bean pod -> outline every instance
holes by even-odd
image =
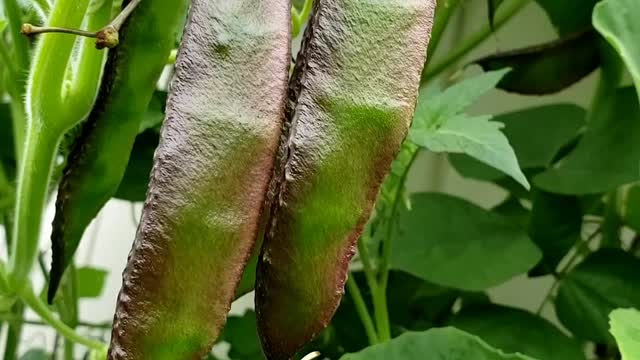
[[[289,359],[305,344],[325,328],[333,316],[343,294],[349,262],[355,251],[355,244],[370,214],[380,186],[407,133],[413,115],[430,32],[435,4],[433,0],[317,0],[292,79],[289,112],[290,130],[275,203],[272,209],[272,220],[266,236],[258,266],[256,285],[256,307],[259,333],[267,359]]]
[[[197,359],[209,351],[224,324],[237,286],[260,229],[262,211],[271,178],[283,122],[290,62],[290,4],[288,0],[193,0],[178,56],[159,147],[156,151],[150,184],[140,224],[124,275],[114,321],[109,359]]]
[[[115,194],[124,175],[131,151],[143,117],[170,52],[173,47],[187,10],[188,0],[143,0],[121,30],[119,46],[110,51],[96,103],[73,146],[59,187],[52,236],[53,259],[49,287],[49,301],[52,301],[62,276],[74,254],[85,230],[107,201]]]

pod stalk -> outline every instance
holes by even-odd
[[[92,38],[96,38],[96,49],[113,48],[119,44],[119,32],[125,22],[139,4],[140,4],[141,0],[132,0],[107,26],[95,32],[85,31],[86,30],[58,27],[39,27],[28,23],[22,24],[21,33],[26,36],[33,36],[48,33],[56,33],[67,34]]]

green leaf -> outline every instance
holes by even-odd
[[[532,358],[518,354],[507,354],[492,348],[477,337],[453,328],[440,328],[422,332],[406,333],[388,342],[370,347],[358,353],[343,356],[340,360],[422,360],[426,359],[432,360],[532,360]]]
[[[571,271],[561,281],[555,304],[558,317],[562,324],[578,338],[603,343],[613,344],[613,340],[608,331],[608,317],[610,312],[617,308],[635,307],[640,309],[640,259],[618,249],[602,249],[588,257]]]
[[[479,337],[488,344],[493,347],[508,353],[521,353],[535,358],[547,360],[586,360],[583,351],[578,343],[573,339],[567,336],[547,320],[523,310],[496,305],[484,305],[465,309],[452,318],[449,325]]]
[[[624,61],[634,81],[639,98],[640,100],[640,21],[640,4],[635,0],[605,0],[596,5],[593,15],[593,25],[617,51]]]
[[[536,169],[549,167],[560,150],[578,136],[578,132],[585,122],[586,111],[578,106],[567,104],[559,104],[532,108],[496,116],[494,120],[505,125],[503,131],[514,150],[522,169]],[[451,154],[449,158],[453,166],[462,176],[487,181],[495,181],[505,176],[504,174],[495,169],[476,160],[467,155]]]
[[[489,22],[492,29],[494,28],[494,21],[496,12],[499,7],[504,1],[505,0],[487,0],[488,11],[489,15]]]
[[[390,319],[393,324],[406,330],[425,330],[432,327],[444,325],[446,319],[451,315],[453,306],[460,295],[460,291],[436,285],[402,271],[391,271],[389,278],[389,282],[387,290],[387,299]]]
[[[610,320],[611,332],[615,338],[622,356],[622,360],[631,360],[640,359],[640,311],[633,309],[616,309],[610,315]]]
[[[49,360],[50,356],[45,350],[39,349],[30,349],[20,357],[20,360]]]
[[[464,200],[443,194],[431,193],[418,193],[411,197],[412,209],[401,212],[398,219],[398,233],[392,243],[392,255],[391,264],[393,268],[404,271],[436,284],[464,290],[482,290],[499,284],[519,274],[527,272],[541,259],[541,252],[530,240],[522,227],[506,218],[481,208]],[[487,261],[487,259],[500,259],[500,261]]]
[[[104,270],[88,267],[81,267],[76,270],[77,283],[78,289],[78,298],[95,298],[100,297],[104,289],[108,272]]]
[[[624,195],[624,201],[622,205],[622,213],[621,215],[626,225],[627,225],[637,232],[640,232],[640,185],[635,185],[625,189]]]
[[[529,183],[519,168],[517,159],[508,141],[500,130],[504,126],[500,123],[489,121],[491,116],[470,117],[461,112],[495,86],[506,73],[507,69],[483,74],[452,86],[440,94],[433,96],[427,92],[423,92],[418,103],[413,125],[409,134],[409,139],[416,144],[435,152],[465,153],[504,172],[522,184],[525,188],[529,188]]]
[[[137,136],[134,145],[125,174],[116,194],[114,198],[135,202],[140,202],[145,200],[151,171],[153,164],[153,160],[154,154],[159,142],[159,135],[154,129],[150,129]]]
[[[599,0],[537,0],[538,4],[544,9],[552,23],[560,34],[564,35],[581,31],[591,26],[591,20],[593,8]]]
[[[535,191],[532,200],[532,213],[528,229],[528,233],[532,240],[543,251],[543,260],[530,272],[530,276],[542,276],[554,272],[557,266],[576,242],[581,239],[582,219],[583,215],[579,199],[575,197],[553,194],[542,191]]]
[[[549,43],[496,54],[474,61],[486,71],[508,68],[513,69],[497,84],[498,88],[511,92],[529,95],[544,95],[558,92],[574,84],[598,68],[600,61],[599,49],[597,45],[597,34],[592,30],[570,35]]]
[[[602,109],[593,114],[585,134],[574,150],[555,167],[535,177],[533,181],[535,185],[549,192],[571,195],[581,195],[601,193],[614,189],[621,185],[637,181],[640,177],[640,110],[634,89],[627,87],[616,91],[603,100]]]
[[[153,95],[144,116],[141,121],[140,128],[140,134],[146,130],[150,129],[154,129],[159,130],[165,116],[165,107],[167,99],[167,93],[163,91],[156,91]]]
[[[229,343],[231,347],[229,353],[229,358],[233,360],[235,359],[242,360],[264,360],[256,328],[256,317],[255,312],[249,310],[242,316],[233,316],[229,317],[223,332],[221,339]]]
[[[520,225],[523,229],[527,228],[531,214],[530,210],[524,207],[521,202],[516,196],[510,196],[501,203],[495,207],[491,209],[491,211],[504,217],[509,219],[512,223]]]

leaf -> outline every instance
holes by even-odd
[[[570,195],[581,195],[601,193],[614,189],[621,185],[637,181],[640,177],[640,144],[640,108],[633,88],[627,87],[616,91],[603,100],[602,109],[593,114],[585,134],[574,150],[555,167],[544,172],[533,179],[534,184],[544,190],[551,192]]]
[[[492,166],[502,170],[528,189],[530,185],[520,169],[515,155],[507,139],[500,131],[502,124],[489,121],[490,116],[469,118],[465,114],[450,119],[435,131],[429,130],[416,130],[411,133],[411,140],[420,145],[434,152],[465,153]]]
[[[561,280],[555,304],[558,317],[562,324],[578,338],[596,342],[613,344],[613,340],[608,331],[608,316],[610,312],[617,308],[631,307],[640,308],[640,259],[618,249],[602,249],[588,257],[571,271]]]
[[[621,215],[626,225],[627,225],[637,232],[640,232],[640,185],[635,185],[625,189],[624,197],[624,202],[622,205],[622,213]]]
[[[523,355],[517,354],[506,354],[491,347],[476,337],[454,328],[440,328],[422,332],[406,333],[388,342],[370,347],[358,353],[343,356],[340,360],[422,360],[426,359],[433,360],[534,360]]]
[[[495,54],[475,61],[486,71],[508,68],[513,69],[497,84],[498,88],[511,92],[529,95],[544,95],[558,92],[574,84],[598,68],[600,62],[599,49],[597,45],[597,34],[592,30],[570,35],[552,42],[536,46]]]
[[[413,124],[409,134],[409,139],[416,144],[435,152],[465,153],[506,173],[522,184],[526,189],[530,184],[520,170],[516,157],[506,138],[500,131],[502,124],[489,121],[490,116],[470,117],[462,113],[466,108],[495,86],[502,77],[506,74],[507,70],[489,72],[452,86],[440,94],[433,96],[426,91],[421,94]]]
[[[144,116],[141,121],[140,128],[140,134],[146,130],[150,129],[154,129],[159,130],[165,116],[165,107],[167,99],[167,93],[163,91],[156,91],[153,95]]]
[[[145,200],[152,167],[154,154],[159,142],[159,134],[151,128],[138,135],[136,138],[126,171],[122,181],[114,198],[116,198],[133,202],[140,202]]]
[[[505,0],[487,0],[488,4],[487,3],[488,8],[489,18],[489,22],[492,29],[494,28],[494,21],[496,12],[499,7],[504,1]]]
[[[512,223],[509,219],[481,208],[464,200],[443,194],[431,193],[418,193],[411,197],[412,209],[401,212],[398,218],[398,233],[392,243],[392,255],[391,264],[393,268],[404,271],[436,284],[464,290],[482,290],[499,284],[519,274],[526,272],[540,260],[541,254],[519,225]],[[487,261],[487,259],[500,259],[500,261]]]
[[[536,191],[532,197],[533,206],[528,231],[530,238],[543,251],[543,260],[528,275],[533,276],[542,276],[554,272],[557,266],[576,242],[581,239],[582,219],[583,215],[579,199],[575,197],[553,194],[542,191]]]
[[[488,344],[493,347],[508,353],[521,353],[535,358],[547,360],[586,360],[583,351],[577,342],[563,333],[547,320],[523,310],[496,305],[487,305],[468,308],[463,310],[450,320],[449,325],[479,337]]]
[[[457,115],[465,110],[487,92],[495,87],[498,82],[507,74],[508,68],[503,70],[488,72],[467,80],[458,83],[446,89],[444,92],[434,95],[424,90],[420,95],[416,110],[416,114],[413,123],[414,127],[423,128],[437,128],[447,122],[449,118]]]
[[[509,219],[512,223],[517,224],[524,229],[526,229],[528,225],[531,214],[530,210],[526,209],[522,204],[518,198],[510,195],[507,199],[492,209],[491,211],[504,217]]]
[[[610,315],[610,332],[615,338],[622,356],[622,360],[631,360],[640,359],[640,311],[633,309],[616,309]]]
[[[639,98],[640,100],[640,24],[638,20],[640,17],[640,7],[637,0],[604,0],[596,5],[593,15],[593,24],[600,34],[613,46],[623,59],[634,81]]]
[[[256,313],[250,310],[241,316],[230,316],[220,338],[229,343],[231,347],[229,353],[229,358],[233,360],[235,359],[242,360],[264,360],[256,328]]]
[[[599,0],[537,0],[538,4],[544,9],[553,25],[561,35],[565,35],[583,30],[591,26],[591,20],[593,8]]]
[[[78,289],[78,298],[95,298],[100,297],[105,287],[108,271],[100,269],[88,267],[81,267],[76,270],[77,283]]]
[[[387,299],[390,319],[393,325],[400,326],[406,330],[425,330],[432,327],[444,325],[447,318],[451,315],[453,306],[460,295],[460,291],[436,285],[402,271],[391,271],[389,278],[389,282],[387,290]]]
[[[31,349],[18,358],[21,360],[49,360],[50,356],[45,350],[41,349]]]
[[[504,124],[503,132],[512,146],[522,169],[537,169],[549,167],[560,150],[578,136],[578,132],[585,122],[586,111],[578,106],[567,104],[556,104],[531,108],[496,116],[493,120]],[[496,181],[505,175],[495,169],[476,160],[467,155],[457,154],[450,154],[449,158],[453,166],[462,176],[487,181]]]

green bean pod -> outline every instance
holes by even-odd
[[[408,131],[415,107],[419,84],[432,24],[435,2],[431,0],[317,0],[292,79],[288,114],[291,122],[277,198],[272,208],[272,221],[267,232],[258,266],[256,285],[256,307],[259,333],[267,359],[288,360],[306,343],[324,329],[333,316],[343,294],[349,263],[355,251],[355,244],[370,214],[381,184]]]
[[[109,53],[104,75],[96,102],[79,136],[73,145],[59,187],[52,236],[53,259],[49,287],[49,302],[53,300],[62,275],[69,264],[87,227],[107,201],[115,194],[124,175],[132,148],[142,120],[179,31],[186,15],[188,0],[142,0],[120,32],[120,45]]]
[[[160,143],[155,155],[151,179],[141,220],[125,272],[116,310],[108,359],[199,359],[209,351],[225,322],[235,291],[260,229],[262,215],[272,175],[284,118],[290,62],[290,0],[193,0],[176,63],[176,71],[169,94]]]

